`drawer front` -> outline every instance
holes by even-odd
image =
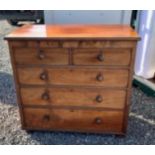
[[[43,88],[21,88],[21,92],[22,102],[24,105],[37,105],[35,106],[43,105],[47,105],[49,104],[57,106],[71,106],[90,107],[95,107],[108,108],[112,108],[123,109],[125,104],[126,92],[123,90],[103,89],[80,89],[72,88],[74,89],[64,88],[51,88],[47,89]]]
[[[10,41],[11,45],[13,48],[20,47],[26,48],[29,47],[38,47],[38,45],[37,41],[33,41],[27,40],[29,41]]]
[[[18,68],[18,70],[19,80],[21,84],[44,84],[49,83],[47,84],[62,85],[69,85],[82,86],[80,85],[87,86],[95,86],[114,87],[126,87],[128,83],[128,70],[122,69],[97,69],[99,68],[93,69],[88,68],[86,69],[74,69],[54,68],[46,68],[45,70],[40,68]]]
[[[115,65],[124,66],[128,66],[130,63],[131,55],[130,50],[124,49],[102,49],[104,50],[96,49],[74,49],[73,52],[73,63],[76,65],[112,65],[117,66]]]
[[[51,126],[49,121],[50,117],[50,109],[41,109],[37,108],[37,109],[28,108],[24,108],[23,110],[25,121],[25,125],[28,127],[40,128],[45,129],[49,129]]]
[[[42,49],[38,50],[35,48],[15,48],[14,51],[15,58],[16,64],[40,64],[57,65],[67,65],[68,63],[68,50],[66,49]]]
[[[86,40],[74,41],[76,40],[68,41],[64,41],[52,40],[44,41],[46,40],[38,41],[33,40],[29,41],[10,41],[12,47],[33,47],[50,48],[82,48],[131,48],[135,46],[136,44],[136,42],[134,41],[111,41],[93,40]]]
[[[39,46],[45,48],[57,48],[61,47],[61,42],[59,41],[40,41]]]
[[[90,41],[88,40],[84,41],[86,40],[82,40],[80,41],[63,41],[62,43],[62,47],[65,48],[131,48],[135,46],[135,42],[133,41],[94,41],[96,40],[92,41],[90,39]]]
[[[55,130],[83,131],[102,132],[120,132],[122,131],[123,117],[123,112],[121,111],[105,111],[85,110],[64,109],[51,109],[50,114],[48,109],[41,109],[35,108],[37,109],[29,108],[25,108],[24,110],[25,124],[27,128],[36,128],[47,129],[49,128]]]

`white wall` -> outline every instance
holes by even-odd
[[[64,10],[66,11],[56,10],[57,11],[46,10],[45,12],[44,10],[45,22],[47,24],[84,24],[130,24],[131,16],[131,12],[133,11],[129,10],[124,11],[122,10],[104,10],[98,11],[92,10],[84,11],[76,10],[70,11]]]

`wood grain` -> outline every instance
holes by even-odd
[[[76,38],[85,39],[91,39],[91,40],[95,38],[99,39],[118,40],[136,40],[140,39],[138,35],[130,26],[126,25],[80,25],[75,25],[71,24],[73,25],[26,25],[22,27],[17,29],[10,34],[5,37],[5,38],[9,40],[14,39],[39,39],[53,39],[51,38],[58,39],[78,39]]]
[[[34,64],[40,64],[57,65],[67,65],[69,63],[68,56],[68,50],[66,49],[49,49],[39,48],[41,49],[33,48],[15,48],[14,51],[15,58],[16,64]]]
[[[70,130],[79,131],[77,130],[104,132],[121,132],[122,130],[123,116],[123,112],[119,111],[104,111],[84,110],[64,109],[51,109],[49,113],[49,109],[42,109],[36,108],[38,109],[28,108],[24,108],[24,113],[26,120],[26,127],[33,128],[38,128],[47,129],[49,128],[54,130],[58,129],[61,130]]]
[[[128,70],[118,69],[97,69],[99,68],[93,69],[76,69],[63,69],[62,67],[60,68],[48,68],[44,69],[38,68],[18,68],[18,72],[19,80],[21,84],[27,84],[31,85],[35,84],[39,84],[44,85],[47,81],[49,84],[62,85],[72,85],[76,86],[80,85],[87,86],[95,86],[114,87],[126,87],[128,83]],[[40,75],[45,72],[46,72],[47,76],[48,76],[47,80],[42,80],[40,79]],[[98,77],[101,77],[101,80],[98,80]]]
[[[130,50],[126,49],[76,49],[74,50],[73,51],[73,64],[78,65],[112,65],[117,66],[115,65],[122,66],[128,66],[130,63],[131,55]],[[99,58],[102,57],[102,59]]]
[[[44,48],[57,48],[61,47],[61,42],[57,41],[40,41],[39,43],[39,47]]]
[[[16,48],[17,47],[21,47],[25,48],[25,47],[29,48],[33,47],[48,48],[90,48],[96,49],[101,48],[131,48],[136,45],[136,43],[135,41],[113,40],[112,41],[108,40],[98,40],[100,39],[95,40],[91,40],[87,39],[88,40],[81,39],[77,40],[59,40],[61,39],[53,40],[40,40],[32,39],[31,41],[27,40],[21,40],[23,39],[18,40],[14,39],[16,40],[9,40],[10,44],[11,42],[12,47]]]
[[[126,96],[126,91],[122,90],[101,89],[88,89],[84,88],[80,89],[76,88],[69,88],[71,89],[65,88],[49,88],[51,89],[43,88],[35,88],[31,87],[33,88],[21,88],[21,91],[22,101],[24,105],[33,105],[38,106],[43,105],[47,105],[66,106],[94,107],[110,108],[123,109],[124,107],[125,100]],[[43,98],[43,95],[46,94],[47,92],[48,98]],[[99,96],[101,99],[101,101],[96,99],[98,99]]]
[[[36,47],[34,48],[38,47],[38,42],[34,40],[23,41],[21,40],[17,41],[15,40],[11,40],[8,42],[12,45],[10,46],[14,48],[17,47]]]

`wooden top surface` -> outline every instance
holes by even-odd
[[[74,39],[86,39],[90,38],[93,39],[97,39],[122,40],[126,39],[127,40],[139,40],[140,38],[136,32],[129,26],[125,25],[26,25],[21,27],[20,27],[5,37],[5,39],[9,40],[10,39]]]

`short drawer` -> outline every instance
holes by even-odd
[[[38,106],[43,105],[65,106],[70,106],[89,107],[94,107],[119,109],[123,109],[125,104],[126,95],[126,91],[122,90],[104,89],[100,89],[76,88],[45,88],[21,88],[21,92],[22,102],[25,105],[34,105]]]
[[[123,117],[123,112],[121,111],[105,111],[97,110],[99,111],[93,110],[84,110],[76,109],[78,110],[70,109],[51,109],[49,113],[49,109],[42,109],[36,108],[38,109],[29,108],[25,108],[24,110],[25,126],[28,128],[48,129],[55,130],[77,131],[98,132],[116,132],[121,133],[122,131]]]
[[[68,50],[66,49],[38,49],[37,51],[37,48],[15,48],[14,51],[15,60],[16,64],[40,64],[57,65],[67,65],[68,63]]]
[[[114,87],[126,87],[128,83],[128,77],[129,73],[128,70],[122,69],[102,69],[97,68],[93,69],[92,68],[82,69],[78,68],[74,69],[64,68],[60,67],[62,68],[48,68],[44,69],[40,68],[18,68],[19,83],[24,84],[38,84],[43,85],[47,83],[49,84],[58,85],[66,85],[85,86],[95,86]]]
[[[126,49],[101,49],[103,50],[97,49],[74,49],[73,52],[73,63],[76,65],[112,65],[117,66],[115,65],[122,66],[128,66],[130,63],[131,58],[131,54],[130,50]]]

